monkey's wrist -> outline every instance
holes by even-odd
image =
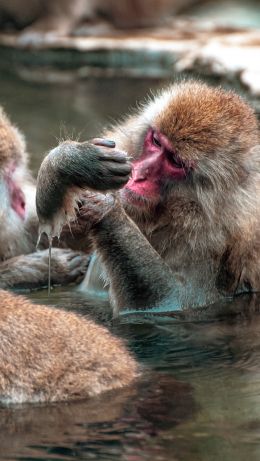
[[[115,194],[111,193],[105,195],[105,198],[102,204],[102,207],[100,216],[97,222],[98,223],[102,221],[106,216],[112,212],[117,205],[118,201],[118,200]]]
[[[89,230],[93,229],[95,225],[104,219],[106,215],[110,213],[116,205],[116,198],[114,194],[109,194],[93,193],[89,192],[86,194],[84,194],[84,203],[81,207],[77,217],[77,222],[86,226]]]
[[[109,209],[103,216],[100,220],[93,225],[91,230],[92,232],[92,237],[103,232],[101,231],[106,231],[110,232],[112,229],[121,228],[125,223],[129,221],[129,219],[124,210],[119,199],[115,196],[114,206]]]

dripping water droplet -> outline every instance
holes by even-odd
[[[39,235],[37,243],[37,247],[38,247],[42,236],[44,234],[47,236],[48,242],[49,253],[48,258],[48,296],[50,296],[51,290],[51,264],[52,248],[53,236],[52,227],[49,225],[44,225],[40,224],[39,227]]]
[[[48,297],[50,296],[51,292],[51,258],[52,242],[52,238],[53,237],[49,236],[49,251],[48,268]]]

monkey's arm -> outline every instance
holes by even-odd
[[[13,288],[21,289],[26,288],[40,288],[48,285],[48,250],[44,250],[38,252],[11,258],[5,261],[0,264],[0,288],[4,289]],[[68,250],[53,248],[52,251],[51,274],[52,284],[65,285],[71,283],[80,281],[84,277],[88,264],[89,258],[85,254]]]
[[[150,244],[131,219],[126,214],[118,202],[98,223],[94,225],[92,232],[94,243],[105,267],[110,283],[110,288],[111,300],[116,310],[124,308],[135,309],[160,308],[167,310],[171,310],[180,309],[183,305],[183,301],[182,296],[184,289],[182,282],[175,277],[172,271]]]
[[[259,257],[260,252],[259,239],[259,231],[256,230],[255,233],[249,241],[244,241],[241,237],[241,239],[236,238],[233,242],[230,242],[221,258],[216,281],[217,288],[226,295],[233,295],[249,292],[260,292],[260,280]]]
[[[144,309],[156,307],[170,310],[179,309],[187,304],[180,298],[187,295],[182,284],[158,254],[123,210],[119,202],[115,202],[111,194],[106,195],[95,192],[84,191],[81,195],[83,202],[80,212],[76,220],[76,225],[85,226],[92,235],[94,243],[103,260],[110,283],[110,289],[112,301],[117,309],[125,308]],[[68,141],[60,145],[45,158],[38,175],[36,202],[38,215],[41,223],[49,228],[51,235],[55,235],[55,230],[62,224],[61,213],[65,216],[69,216],[69,198],[75,187],[84,187],[94,190],[104,191],[117,189],[128,182],[131,169],[126,152],[114,150],[114,143],[106,140],[97,140],[94,145],[88,142],[82,143],[73,143]],[[102,149],[110,143],[112,149]]]

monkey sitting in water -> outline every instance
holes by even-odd
[[[259,244],[260,219],[259,215],[260,197],[259,162],[260,158],[258,125],[253,109],[240,97],[233,92],[210,87],[202,83],[189,81],[173,85],[149,101],[123,122],[104,134],[107,139],[115,140],[116,148],[102,141],[80,143],[69,141],[62,143],[45,158],[38,177],[37,210],[41,225],[51,235],[55,235],[69,216],[73,216],[76,200],[81,201],[81,207],[74,226],[86,224],[86,246],[91,241],[93,250],[97,255],[97,260],[109,283],[110,298],[116,312],[124,308],[141,310],[149,308],[159,308],[165,310],[175,310],[207,305],[242,292],[258,291],[260,287]],[[94,193],[114,188],[124,186],[117,195]],[[128,156],[132,158],[132,174],[129,179],[131,167]],[[82,188],[89,189],[93,192],[82,192]]]
[[[44,306],[34,305],[21,296],[15,296],[0,289],[0,403],[47,402],[82,399],[125,386],[129,385],[139,376],[139,367],[134,359],[127,350],[122,340],[113,336],[109,331],[91,321],[72,313]]]

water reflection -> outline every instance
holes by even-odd
[[[151,440],[158,437],[162,430],[171,429],[192,416],[195,411],[191,387],[184,383],[179,382],[169,375],[157,375],[157,381],[153,380],[151,375],[135,387],[125,389],[118,393],[112,392],[97,398],[81,402],[59,405],[26,406],[4,409],[0,409],[0,435],[1,455],[7,457],[30,457],[34,458],[63,456],[67,459],[78,456],[88,459],[107,459],[120,458],[122,454]]]

